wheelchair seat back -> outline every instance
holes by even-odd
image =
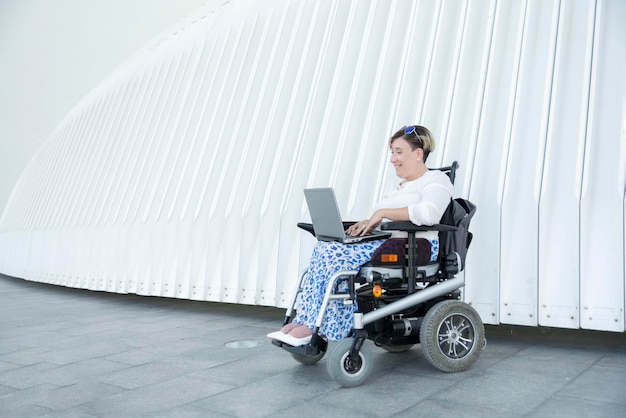
[[[438,231],[440,247],[438,259],[436,263],[424,265],[417,265],[416,260],[417,245],[406,245],[403,254],[399,254],[394,267],[393,263],[380,267],[381,263],[367,263],[361,268],[365,270],[359,276],[371,279],[377,270],[384,271],[385,276],[396,278],[397,274],[404,274],[406,278],[412,276],[417,279],[429,277],[440,279],[448,278],[463,270],[467,251],[472,239],[472,234],[469,230],[469,224],[476,210],[476,206],[465,199],[457,198],[451,200],[442,217],[440,223],[430,226],[416,225],[408,221],[400,222],[388,222],[381,225],[381,230],[396,230],[408,232],[409,241],[415,243],[415,233],[423,231]],[[458,164],[455,160],[450,166],[431,169],[443,171],[448,176],[453,185]],[[400,272],[390,275],[389,271],[394,269]]]

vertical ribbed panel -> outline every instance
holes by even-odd
[[[486,322],[623,331],[625,318],[626,154],[626,45],[626,5],[619,0],[577,1],[566,0],[382,1],[269,1],[235,0],[186,23],[116,71],[71,112],[40,149],[16,185],[0,222],[0,272],[30,280],[104,291],[285,307],[301,271],[306,266],[313,240],[294,225],[307,218],[302,189],[312,186],[334,186],[345,218],[364,219],[394,175],[389,166],[386,137],[402,125],[416,122],[429,127],[437,138],[437,148],[428,160],[432,167],[460,161],[455,194],[472,199],[479,209],[471,227],[475,235],[468,259],[464,299],[475,306]]]
[[[558,23],[552,77],[553,81],[548,112],[548,121],[539,211],[539,248],[542,254],[539,258],[539,320],[541,325],[574,328],[580,324],[580,286],[573,283],[571,277],[580,277],[581,257],[586,257],[581,252],[581,229],[580,206],[584,156],[587,133],[592,50],[594,43],[595,4],[591,2],[562,2],[558,11]]]
[[[598,1],[595,11],[595,22],[593,36],[592,62],[590,74],[589,105],[587,115],[580,210],[581,220],[581,263],[580,278],[581,300],[581,324],[582,328],[624,330],[624,268],[625,248],[624,235],[620,236],[625,208],[623,204],[626,188],[625,170],[626,164],[626,144],[624,130],[626,102],[626,84],[624,80],[626,56],[626,46],[615,34],[621,32],[626,14],[626,3],[614,1]]]

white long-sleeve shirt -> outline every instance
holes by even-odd
[[[400,183],[386,194],[376,205],[374,210],[385,209],[391,209],[407,207],[410,221],[417,225],[432,225],[439,222],[453,195],[453,186],[446,174],[438,170],[430,170],[416,180]],[[430,240],[438,238],[438,232],[434,231],[416,233],[416,236]],[[403,236],[403,234],[393,233],[393,236]]]

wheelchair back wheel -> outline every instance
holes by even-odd
[[[444,372],[459,372],[468,369],[478,358],[485,344],[485,335],[484,326],[479,315],[470,305],[458,300],[444,300],[434,305],[425,316],[420,331],[420,339],[424,356],[433,366]]]

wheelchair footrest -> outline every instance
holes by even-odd
[[[286,343],[276,340],[272,340],[272,344],[289,352],[302,355],[309,356],[314,356],[326,351],[328,345],[327,341],[316,334],[314,334],[311,339],[310,343],[305,345],[297,346],[292,346]]]

